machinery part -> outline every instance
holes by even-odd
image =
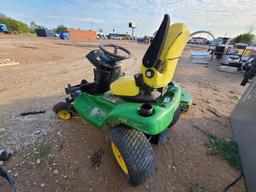
[[[153,109],[152,105],[145,103],[141,105],[139,112],[140,115],[144,117],[148,117],[152,115],[153,111]]]
[[[244,74],[244,78],[242,82],[241,83],[242,86],[245,86],[247,84],[248,80],[254,78],[256,75],[256,57],[252,62],[250,67],[246,73]]]
[[[196,31],[190,34],[190,38],[200,33],[205,33],[211,36],[213,41],[215,40],[215,38],[213,34],[209,31],[203,30],[199,30],[201,31]]]
[[[229,189],[233,186],[244,176],[243,173],[241,174],[233,181],[224,189],[224,192],[228,192]]]
[[[12,189],[13,192],[17,192],[16,184],[15,183],[12,177],[4,170],[0,167],[0,177],[2,177],[6,179],[9,183],[11,185]]]
[[[169,128],[176,124],[176,123],[178,120],[182,111],[180,111],[182,110],[178,107],[175,112],[174,112],[172,121],[169,126]]]
[[[125,175],[127,176],[131,185],[136,186],[141,184],[145,182],[151,175],[155,169],[156,163],[155,155],[151,145],[144,134],[141,132],[123,125],[118,125],[111,130],[108,136],[110,143],[111,148],[115,159]]]
[[[9,160],[12,155],[11,153],[6,151],[7,150],[1,149],[0,152],[0,161],[5,161]]]
[[[45,113],[47,111],[41,110],[39,111],[34,111],[21,113],[20,116],[24,116],[33,115]]]
[[[173,116],[172,120],[169,126],[168,125],[168,129],[166,129],[162,132],[160,134],[154,135],[147,135],[148,138],[150,138],[150,142],[154,144],[159,145],[164,143],[170,138],[169,129],[170,128],[174,125],[175,125],[179,118],[181,113],[181,110],[179,106],[174,113]]]
[[[156,145],[160,145],[164,143],[170,138],[169,129],[165,129],[164,131],[159,134],[155,135],[146,135],[148,139],[150,142],[151,143]]]
[[[53,110],[56,113],[60,119],[65,120],[69,120],[75,113],[75,112],[72,106],[71,105],[71,104],[64,102],[58,102],[58,103],[54,105]]]
[[[109,57],[113,60],[115,61],[119,61],[130,58],[131,56],[131,52],[125,48],[122,47],[114,44],[105,44],[101,43],[99,47],[100,47],[100,50],[104,52],[105,55]],[[106,47],[110,47],[114,48],[114,53],[112,53],[106,50]],[[118,50],[120,50],[126,53],[127,54],[126,56],[120,55],[117,54]]]

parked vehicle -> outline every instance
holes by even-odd
[[[7,33],[5,34],[9,33],[8,27],[4,24],[1,24],[0,22],[0,32]]]

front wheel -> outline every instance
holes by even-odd
[[[72,105],[71,107],[71,104],[64,102],[58,102],[58,103],[54,105],[53,110],[58,116],[60,119],[64,120],[68,120],[75,114],[75,110],[74,112]]]
[[[136,186],[141,184],[145,182],[152,174],[155,169],[156,165],[155,155],[151,145],[144,134],[141,132],[123,125],[119,125],[111,129],[108,137],[109,139],[110,145],[114,158],[124,174],[127,176],[131,185]]]

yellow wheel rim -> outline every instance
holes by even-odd
[[[58,112],[58,117],[63,120],[67,120],[71,118],[71,114],[67,111],[66,110],[62,110]]]
[[[111,147],[114,155],[119,165],[125,174],[128,174],[128,169],[121,154],[116,146],[112,141],[111,143]]]

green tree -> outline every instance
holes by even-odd
[[[11,18],[4,15],[5,14],[0,14],[0,23],[1,23],[5,24],[8,28],[10,32],[14,33],[18,32],[16,33],[30,33],[31,31],[31,30],[28,25],[22,22]]]
[[[43,29],[46,27],[38,25],[33,21],[30,23],[30,27],[33,33],[35,32],[35,29]]]
[[[255,37],[255,35],[250,33],[244,33],[246,34],[241,34],[234,38],[234,42],[237,43],[243,43],[250,44],[252,41],[253,43],[253,41]]]
[[[56,29],[53,30],[57,33],[64,31],[66,31],[68,28],[64,25],[58,25]]]

